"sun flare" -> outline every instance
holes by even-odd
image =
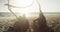
[[[20,7],[24,7],[28,6],[32,4],[33,0],[10,0],[10,3],[9,4]]]
[[[10,0],[10,3],[8,4],[10,4],[17,7],[27,7],[25,8],[12,8],[13,11],[21,13],[20,14],[20,16],[25,15],[27,17],[31,16],[35,16],[39,14],[33,14],[35,13],[39,13],[39,7],[36,1],[32,0]],[[34,4],[33,5],[33,3],[34,3]],[[28,6],[29,6],[29,7],[28,8]]]

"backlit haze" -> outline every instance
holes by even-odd
[[[43,12],[60,12],[60,0],[37,0],[40,2],[41,8]],[[7,3],[7,0],[0,0],[0,12],[9,12],[7,8],[7,6],[3,5]],[[34,0],[29,0],[31,2]],[[25,5],[30,5],[28,3]],[[20,2],[20,1],[19,0],[19,2]],[[22,5],[23,5],[23,4],[22,3]]]

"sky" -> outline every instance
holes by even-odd
[[[38,0],[41,6],[41,10],[44,12],[60,12],[60,0]],[[9,12],[7,8],[7,6],[3,5],[7,3],[7,0],[0,0],[0,12]]]

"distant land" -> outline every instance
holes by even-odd
[[[0,12],[0,17],[9,17],[14,16],[12,13],[8,12]],[[59,14],[60,16],[60,12],[43,12],[43,14]],[[17,12],[14,13],[17,15],[19,15],[19,13]],[[33,13],[36,14],[38,13]]]
[[[60,12],[42,12],[45,14],[60,14]],[[11,14],[11,12],[0,12],[0,14]],[[13,12],[16,13],[20,13],[18,12]]]

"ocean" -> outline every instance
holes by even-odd
[[[0,17],[14,17],[14,15],[12,13],[8,12],[0,12]],[[60,15],[60,12],[43,12],[44,15]],[[19,12],[15,12],[16,15],[19,16]],[[35,14],[36,14],[36,13],[35,12]]]

